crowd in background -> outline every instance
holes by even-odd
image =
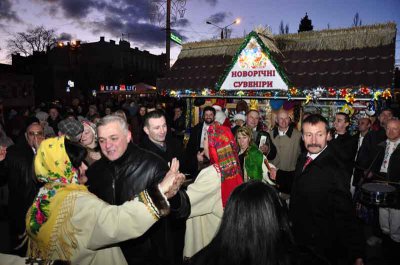
[[[63,105],[57,101],[25,109],[5,111],[0,103],[0,185],[8,184],[8,214],[11,253],[25,257],[28,247],[30,257],[67,260],[79,264],[101,264],[106,257],[115,264],[304,264],[362,264],[365,257],[365,244],[384,244],[385,255],[389,264],[398,258],[397,249],[400,243],[400,198],[378,205],[370,205],[360,198],[364,184],[378,180],[393,184],[394,194],[398,193],[400,152],[400,123],[392,109],[382,109],[374,124],[367,115],[358,119],[358,131],[351,135],[349,131],[350,117],[348,113],[336,112],[331,129],[327,120],[319,114],[303,113],[300,132],[291,114],[283,109],[276,112],[273,128],[264,129],[258,109],[244,108],[230,120],[219,105],[203,107],[201,121],[192,128],[187,128],[185,101],[173,99],[163,103],[149,98],[134,98],[127,100],[86,103],[74,98],[70,106]],[[44,254],[41,238],[48,236],[42,226],[47,220],[33,216],[25,222],[26,214],[45,206],[43,197],[61,193],[57,184],[78,198],[95,194],[99,201],[71,203],[71,223],[80,226],[86,217],[76,220],[77,209],[98,209],[90,222],[96,222],[118,208],[106,209],[102,201],[128,211],[139,211],[143,218],[130,212],[124,219],[107,219],[108,225],[97,227],[96,231],[75,234],[86,245],[78,247],[78,255],[70,250],[60,256],[58,251]],[[54,156],[50,149],[55,145],[60,145],[61,158],[72,163],[71,169],[47,164],[44,155]],[[124,235],[121,220],[125,222],[130,218],[138,224]],[[360,229],[361,222],[371,227],[373,236],[366,239]],[[52,212],[58,212],[55,202],[65,198],[60,196],[50,201]],[[67,171],[79,173],[53,179],[54,172],[61,176]],[[105,247],[118,242],[121,250]],[[142,204],[153,209],[147,216]],[[73,241],[68,244],[63,250],[73,248]],[[27,228],[30,243],[25,245]],[[185,135],[189,130],[190,136],[186,143]],[[149,216],[156,216],[154,225]],[[108,233],[119,233],[111,238]],[[111,225],[117,230],[109,231]],[[183,184],[183,173],[187,180]]]

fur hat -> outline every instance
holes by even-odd
[[[238,113],[234,115],[233,119],[234,121],[239,120],[241,120],[245,122],[246,120],[246,119],[245,115],[241,113]]]

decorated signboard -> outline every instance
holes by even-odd
[[[288,85],[286,81],[286,77],[281,72],[277,70],[276,64],[272,58],[270,53],[256,33],[251,33],[244,43],[243,48],[239,50],[236,56],[234,57],[232,65],[229,71],[224,77],[223,81],[221,83],[220,90],[243,90],[241,91],[250,90],[288,90]]]

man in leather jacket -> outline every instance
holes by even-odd
[[[120,205],[133,198],[135,194],[161,181],[169,169],[167,164],[158,156],[131,143],[131,134],[125,121],[118,116],[110,115],[101,119],[97,126],[99,143],[104,156],[90,167],[86,173],[88,180],[87,184],[90,191],[97,195],[99,198],[111,204]],[[174,251],[171,236],[171,230],[165,219],[160,221],[147,231],[144,235],[139,238],[121,243],[120,245],[128,264],[176,264],[181,261],[174,260]],[[172,214],[179,218],[186,218],[190,212],[190,204],[187,196],[185,192],[180,191],[173,198],[169,199]]]
[[[10,243],[11,253],[22,256],[26,256],[26,244],[23,244],[25,229],[25,216],[35,197],[39,188],[39,184],[35,180],[33,173],[33,159],[37,148],[44,138],[44,131],[42,126],[38,122],[34,122],[27,127],[25,133],[25,137],[21,137],[21,141],[7,148],[0,146],[0,185],[8,184],[9,193],[8,200],[8,218],[10,237]]]

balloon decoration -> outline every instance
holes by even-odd
[[[272,99],[271,98],[270,103],[272,110],[279,110],[282,106],[285,101],[284,100],[276,99]]]

